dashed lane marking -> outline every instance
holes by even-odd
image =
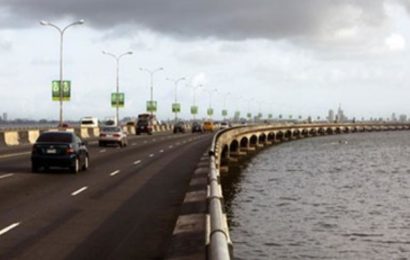
[[[83,187],[77,190],[70,194],[73,196],[75,196],[84,191],[88,189],[88,187],[86,186]]]
[[[102,153],[106,152],[106,149],[102,149],[101,151],[100,149],[100,153]]]
[[[141,163],[141,160],[138,160],[136,161],[132,164],[137,165]]]
[[[1,179],[13,176],[15,174],[11,173],[7,173],[9,174],[0,175],[0,179]]]
[[[169,149],[172,149],[173,147],[173,145],[171,145],[170,144]]]
[[[0,231],[0,236],[3,235],[13,229],[20,225],[20,222],[15,222],[17,223],[14,223],[6,227],[1,230]]]
[[[147,143],[146,139],[144,142],[145,143]]]
[[[154,155],[155,154],[150,154],[149,157],[153,157]]]
[[[132,146],[136,146],[138,144],[136,143],[132,143]]]
[[[31,152],[22,152],[20,153],[14,153],[10,154],[0,155],[0,159],[13,157],[25,155],[31,154]]]
[[[114,176],[120,172],[120,170],[117,170],[111,173],[110,172],[110,176]]]
[[[163,153],[165,151],[162,149],[158,152]]]

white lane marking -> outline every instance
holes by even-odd
[[[136,161],[132,164],[137,165],[141,163],[141,160],[138,160]]]
[[[180,145],[182,143],[178,142],[177,141],[176,145]]]
[[[173,147],[173,145],[170,145],[169,148],[172,149]]]
[[[157,139],[153,139],[153,142],[157,141],[155,140]]]
[[[6,233],[11,230],[20,225],[20,222],[15,222],[17,223],[14,223],[8,226],[7,227],[2,229],[1,231],[0,229],[0,236]]]
[[[0,155],[0,159],[6,158],[19,156],[31,154],[31,152],[20,152],[22,153],[17,153],[2,155]]]
[[[144,142],[145,143],[147,143],[146,139]]]
[[[150,154],[149,157],[153,157],[154,155],[155,154]]]
[[[138,144],[136,143],[132,143],[132,146],[136,146]]]
[[[73,196],[75,196],[84,191],[89,188],[86,186],[83,187],[77,190],[70,194]]]
[[[106,149],[102,149],[101,151],[100,149],[100,153],[102,153],[106,152]]]
[[[120,172],[120,170],[117,170],[111,173],[110,172],[110,176],[114,176]]]
[[[9,174],[0,175],[0,179],[10,177],[14,175],[13,173],[7,173]]]
[[[158,152],[163,153],[165,151],[162,149]]]

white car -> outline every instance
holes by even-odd
[[[104,127],[100,129],[99,141],[98,139],[99,146],[105,146],[108,144],[113,144],[121,146],[119,147],[123,147],[127,146],[128,142],[127,134],[119,127]]]

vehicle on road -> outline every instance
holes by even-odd
[[[83,128],[97,128],[99,125],[98,119],[96,117],[88,116],[87,117],[83,117],[80,122],[80,127]]]
[[[123,147],[127,146],[128,142],[127,134],[125,132],[121,127],[113,127],[109,126],[111,127],[105,127],[101,128],[99,137],[98,142],[99,146],[105,146],[109,144],[119,145],[117,146]]]
[[[218,128],[222,129],[225,129],[231,127],[231,125],[227,122],[224,121],[220,123],[220,127]]]
[[[140,135],[142,133],[146,133],[150,135],[153,133],[153,127],[156,122],[156,120],[155,116],[147,113],[142,114],[138,115],[138,118],[136,127],[135,131],[136,135]]]
[[[186,127],[184,122],[182,121],[178,121],[180,122],[175,123],[173,128],[173,132],[174,134],[177,133],[185,133],[186,131]]]
[[[76,173],[82,170],[87,170],[89,166],[89,155],[87,146],[87,142],[81,140],[78,136],[71,132],[61,131],[54,131],[52,132],[45,132],[40,135],[32,147],[31,160],[32,172],[37,172],[44,167],[45,171],[51,167],[68,168],[72,173]]]
[[[202,127],[200,123],[196,121],[195,120],[192,124],[192,129],[191,127],[192,133],[197,133],[197,132],[201,133],[203,132]]]
[[[212,121],[204,121],[203,123],[203,127],[202,127],[204,132],[213,132],[214,130],[214,125]]]

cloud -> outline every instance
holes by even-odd
[[[385,42],[387,46],[390,50],[397,51],[403,50],[405,47],[406,43],[404,37],[398,34],[392,34],[392,35],[387,38],[386,38]]]
[[[176,1],[162,0],[123,0],[119,2],[111,0],[72,0],[68,1],[42,0],[3,0],[0,6],[0,21],[4,22],[7,17],[18,17],[19,25],[24,22],[32,27],[39,19],[56,20],[67,17],[74,19],[84,18],[90,26],[101,29],[107,29],[122,25],[131,25],[138,29],[142,28],[182,38],[219,38],[233,40],[256,39],[260,38],[277,40],[286,38],[292,40],[307,39],[311,41],[327,41],[331,40],[340,41],[353,37],[360,33],[360,28],[376,28],[384,25],[386,16],[384,8],[384,3],[393,1],[410,7],[407,0],[363,0],[359,1],[345,0],[324,1],[320,0],[260,0],[256,1],[242,0],[180,0]],[[1,26],[12,26],[11,22]]]

